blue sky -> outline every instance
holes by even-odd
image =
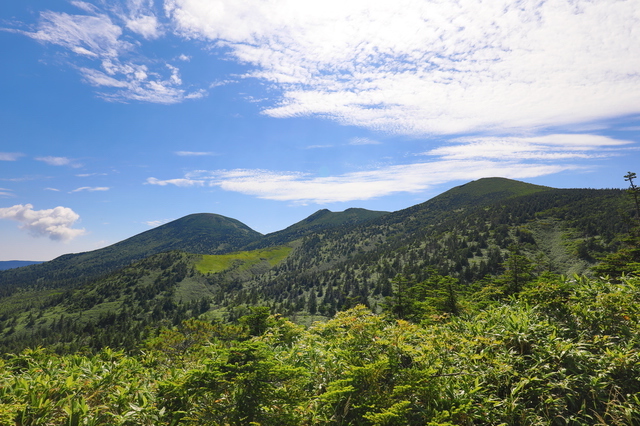
[[[48,260],[65,253],[97,249],[191,213],[208,212],[234,217],[263,234],[280,230],[324,207],[336,212],[352,207],[394,211],[420,203],[450,188],[481,177],[501,176],[554,187],[625,187],[624,173],[638,170],[640,125],[640,1],[479,1],[396,1],[206,0],[38,1],[0,2],[0,215],[0,260]]]

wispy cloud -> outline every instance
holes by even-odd
[[[14,220],[22,224],[18,227],[27,231],[34,236],[45,236],[55,241],[69,241],[87,232],[83,229],[76,229],[71,227],[80,219],[79,215],[69,208],[59,206],[52,209],[40,210],[33,210],[33,205],[29,204],[21,205],[21,204],[6,208],[0,208],[0,218]]]
[[[56,188],[48,187],[43,189],[47,191],[60,192],[60,190]]]
[[[326,144],[328,145],[310,145],[305,148],[307,149],[320,149],[333,148],[333,145],[332,145]]]
[[[145,184],[157,185],[161,186],[174,185],[180,187],[185,187],[202,186],[206,183],[204,180],[198,180],[190,178],[181,178],[164,180],[160,180],[154,177],[151,177],[146,180]]]
[[[366,200],[403,192],[414,193],[423,191],[434,185],[450,181],[475,179],[487,176],[502,176],[512,178],[528,178],[580,168],[575,165],[553,165],[525,164],[514,162],[482,161],[477,160],[465,161],[452,160],[392,166],[368,171],[349,173],[331,177],[316,177],[308,174],[292,172],[277,172],[266,170],[246,169],[203,171],[193,173],[182,179],[159,180],[151,177],[146,183],[155,185],[200,186],[218,187],[224,190],[242,193],[264,199],[293,202],[299,204],[321,204],[359,200]]]
[[[147,184],[164,186],[171,185],[183,187],[215,187],[262,198],[304,204],[321,204],[371,199],[398,193],[418,193],[434,185],[461,180],[470,180],[490,176],[499,176],[517,179],[537,177],[569,170],[589,170],[588,166],[579,160],[598,158],[604,155],[621,155],[631,142],[596,135],[554,134],[540,137],[470,138],[459,138],[445,146],[434,149],[422,154],[430,156],[432,160],[400,165],[393,165],[327,177],[319,177],[307,173],[253,169],[216,170],[210,171],[199,170],[188,173],[182,178],[163,180],[151,177],[147,179]]]
[[[217,155],[216,153],[212,152],[204,152],[184,151],[178,151],[174,153],[179,156],[213,156]]]
[[[348,143],[350,145],[379,145],[382,143],[381,142],[364,137],[357,137],[350,139]]]
[[[108,174],[106,173],[84,173],[82,174],[77,174],[74,176],[79,177],[83,177],[100,176],[105,176]]]
[[[202,89],[188,90],[183,87],[179,69],[167,61],[148,59],[137,52],[142,42],[157,39],[164,33],[163,27],[154,13],[151,2],[136,0],[128,0],[124,8],[117,3],[106,5],[104,10],[85,2],[75,1],[71,3],[85,13],[79,14],[71,14],[52,11],[41,12],[36,31],[16,31],[41,42],[58,46],[77,55],[68,57],[81,74],[85,82],[99,88],[99,95],[106,100],[121,102],[133,100],[165,104],[176,103],[205,96],[206,92]],[[125,30],[142,37],[143,40],[134,40]]]
[[[151,227],[155,227],[160,226],[173,220],[175,219],[164,219],[160,220],[155,220],[143,222],[147,225]]]
[[[621,147],[633,144],[633,141],[618,140],[602,136],[585,134],[554,134],[545,136],[531,137],[472,137],[460,138],[452,140],[449,145],[430,150],[424,154],[440,157],[449,160],[490,159],[515,160],[557,160],[602,158],[621,154]]]
[[[0,188],[0,197],[6,198],[15,197],[15,196],[14,192],[10,189],[4,188]]]
[[[312,3],[293,0],[221,1],[213,8],[208,0],[167,0],[165,4],[178,33],[189,39],[196,38],[227,47],[238,60],[256,66],[248,75],[273,84],[281,89],[281,97],[263,112],[273,117],[317,116],[332,118],[340,123],[405,134],[448,134],[461,132],[529,129],[584,122],[640,112],[637,100],[640,95],[640,46],[633,35],[640,22],[635,2],[603,1],[487,2],[479,0],[460,2],[430,2],[415,0],[401,0],[397,2],[362,0]]]
[[[15,161],[19,159],[21,157],[25,155],[21,153],[14,153],[0,152],[0,161]]]
[[[69,192],[70,193],[82,192],[85,191],[90,192],[103,191],[107,191],[111,189],[108,187],[90,187],[86,186],[84,187],[80,187]]]
[[[82,165],[75,162],[75,160],[65,157],[45,156],[47,157],[36,157],[35,160],[44,162],[47,164],[54,166],[68,166],[76,168],[82,167]]]

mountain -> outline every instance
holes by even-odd
[[[216,214],[202,213],[192,214],[139,234],[110,246],[90,252],[63,255],[51,261],[15,270],[0,272],[0,294],[9,292],[18,287],[32,285],[51,288],[77,285],[126,266],[137,260],[159,253],[175,250],[203,254],[211,254],[224,253],[238,249],[260,238],[261,234],[237,220]]]
[[[327,209],[323,209],[316,212],[303,220],[288,227],[283,230],[268,234],[244,247],[245,250],[248,250],[284,244],[314,233],[329,229],[338,227],[343,228],[352,225],[360,224],[386,215],[390,212],[382,211],[375,211],[359,208],[350,208],[341,212],[332,212]]]
[[[36,261],[22,261],[14,260],[12,261],[0,261],[0,270],[4,270],[16,268],[43,263],[44,262]]]
[[[0,272],[0,282],[6,284],[21,271],[40,271],[41,280],[30,286],[23,284],[20,292],[4,291],[0,301],[0,348],[17,350],[25,346],[61,342],[60,351],[72,350],[74,345],[96,348],[105,345],[130,348],[156,326],[178,324],[186,318],[203,315],[206,319],[231,321],[249,313],[249,307],[260,305],[304,323],[331,316],[340,311],[363,303],[378,312],[388,296],[397,294],[393,283],[398,274],[419,283],[436,273],[455,278],[461,292],[479,291],[505,273],[505,264],[516,254],[527,260],[532,275],[547,271],[564,274],[585,273],[603,256],[617,249],[634,213],[632,202],[623,190],[554,189],[501,178],[486,178],[461,185],[420,204],[392,213],[352,209],[335,213],[324,209],[279,232],[261,236],[235,220],[215,215],[191,215],[104,249],[16,270]],[[105,271],[100,277],[88,274],[89,267]],[[84,278],[72,278],[78,271],[87,273]],[[116,259],[127,266],[115,269]]]

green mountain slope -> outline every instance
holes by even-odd
[[[106,346],[132,348],[154,328],[160,325],[179,324],[182,320],[205,313],[212,308],[211,301],[224,299],[241,291],[240,281],[255,275],[264,274],[284,260],[291,251],[291,247],[282,246],[266,249],[218,255],[198,255],[175,251],[155,254],[112,273],[75,288],[22,291],[0,299],[0,351],[21,351],[24,347],[43,345],[64,352],[74,351],[83,346],[98,348]],[[228,307],[218,304],[211,315],[217,317],[233,315]]]
[[[252,249],[280,245],[285,244],[308,235],[325,230],[338,227],[342,229],[349,226],[364,223],[379,218],[388,214],[390,212],[380,211],[375,211],[359,208],[350,208],[342,212],[332,212],[327,209],[320,210],[310,216],[295,224],[288,227],[283,230],[268,234],[246,246],[245,249],[251,250]]]
[[[19,269],[0,272],[0,294],[5,294],[17,288],[32,285],[50,288],[78,285],[101,275],[109,273],[153,254],[175,250],[203,254],[218,254],[233,251],[263,236],[237,220],[214,214],[191,214],[102,249],[83,253],[65,255],[48,262]]]
[[[387,215],[364,225],[351,228],[345,232],[337,229],[306,237],[284,262],[267,276],[257,277],[243,285],[247,288],[254,289],[267,300],[273,300],[278,310],[290,314],[316,304],[319,314],[328,315],[359,303],[373,306],[391,291],[390,280],[398,274],[413,276],[420,282],[428,277],[430,268],[435,268],[440,274],[454,276],[465,286],[489,276],[496,276],[504,272],[503,263],[508,259],[511,246],[517,245],[523,254],[534,261],[536,271],[548,270],[558,273],[583,273],[603,255],[616,249],[619,235],[627,231],[632,205],[623,190],[606,190],[533,188],[514,183],[515,192],[509,190],[509,182],[501,181],[495,193],[485,188],[492,180],[477,181],[485,191],[474,191],[474,184],[456,188],[417,206]],[[524,195],[516,194],[524,189]]]

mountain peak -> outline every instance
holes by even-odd
[[[501,177],[488,177],[469,182],[454,188],[444,193],[465,193],[476,196],[482,196],[494,193],[499,193],[503,195],[511,194],[511,196],[531,194],[537,192],[549,190],[554,188],[537,185]]]
[[[80,282],[85,279],[90,279],[126,266],[133,262],[155,254],[176,250],[200,254],[221,254],[236,250],[260,238],[261,234],[237,220],[220,215],[208,213],[198,213],[189,215],[146,231],[107,247],[89,252],[63,255],[51,261],[22,268],[16,274],[8,279],[14,284],[33,282],[45,276],[54,277],[45,285],[61,286],[67,281],[74,280]],[[57,271],[54,275],[51,271]]]

